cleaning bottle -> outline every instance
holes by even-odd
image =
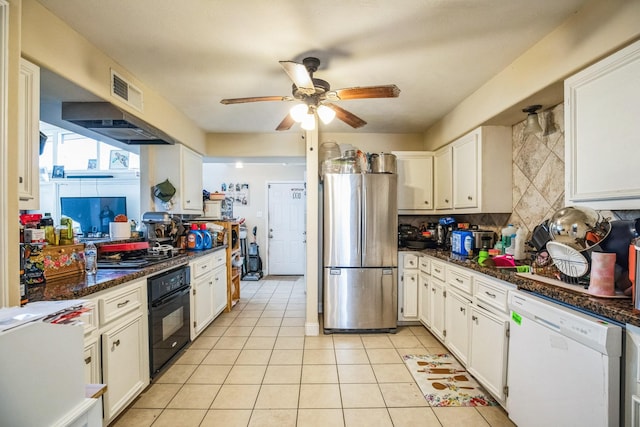
[[[193,223],[190,230],[187,235],[187,250],[201,250],[203,242],[202,234],[198,228],[198,224]]]
[[[508,224],[508,226],[502,229],[501,240],[503,253],[513,255],[515,250],[514,244],[515,242],[513,241],[517,231],[516,227],[513,226],[513,224]]]
[[[518,227],[515,238],[515,242],[514,259],[517,260],[521,260],[525,259],[526,255],[525,248],[526,233],[523,227]]]
[[[203,238],[203,242],[202,249],[211,249],[212,247],[212,237],[207,228],[206,224],[202,223],[200,226],[200,233],[202,234]]]

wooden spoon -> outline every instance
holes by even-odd
[[[465,381],[469,381],[469,379],[464,375],[457,375],[450,377],[432,378],[428,378],[429,381],[434,380],[440,380]]]
[[[422,361],[417,361],[418,366],[426,366],[431,365],[434,363]],[[439,362],[436,364],[440,365],[451,364],[451,362]]]
[[[467,372],[464,370],[458,370],[451,368],[430,368],[426,370],[418,370],[418,372],[424,372],[434,374],[452,374],[457,372],[460,373]]]
[[[474,387],[458,386],[453,386],[455,385],[448,386],[444,384],[437,382],[433,382],[432,384],[435,389],[440,390],[450,389],[454,390],[459,389],[474,389]]]

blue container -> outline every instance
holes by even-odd
[[[474,247],[474,239],[472,231],[460,230],[453,230],[452,233],[452,251],[453,253],[465,256],[472,256]]]

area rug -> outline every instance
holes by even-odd
[[[419,355],[403,355],[404,361],[430,406],[439,407],[494,406],[499,405],[475,380],[459,363],[453,356],[447,353],[441,354]]]

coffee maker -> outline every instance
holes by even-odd
[[[175,227],[170,215],[166,212],[145,212],[142,218],[142,222],[145,224],[147,240],[151,246],[166,244],[173,246],[173,241],[175,233]]]

